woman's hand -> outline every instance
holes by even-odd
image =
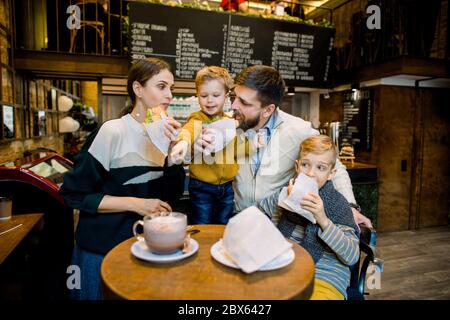
[[[135,212],[143,216],[156,213],[163,212],[171,212],[172,210],[169,204],[165,202],[158,199],[151,199],[131,197],[124,197],[105,195],[99,205],[97,211],[100,213],[111,213],[128,211]]]
[[[322,230],[324,230],[328,225],[330,221],[326,215],[325,212],[323,202],[319,195],[314,193],[310,192],[300,201],[301,207],[311,212],[314,216],[318,224],[321,226]]]
[[[177,121],[175,120],[171,117],[169,117],[164,125],[164,133],[171,141],[175,141],[179,133],[181,128],[181,124]]]
[[[143,216],[163,212],[170,212],[173,210],[172,209],[168,203],[157,199],[134,198],[131,211],[133,211]]]

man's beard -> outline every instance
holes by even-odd
[[[235,119],[237,115],[238,116],[240,117],[238,129],[240,129],[244,131],[244,132],[250,129],[252,129],[258,125],[260,120],[260,114],[258,114],[255,118],[249,119],[248,119],[238,110],[233,110],[233,116]]]

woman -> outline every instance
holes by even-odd
[[[89,137],[82,149],[75,159],[75,168],[65,175],[61,191],[67,205],[80,210],[80,216],[76,234],[76,241],[72,264],[80,267],[81,288],[72,290],[71,297],[81,299],[101,299],[100,265],[105,254],[118,244],[132,236],[132,224],[142,216],[163,211],[171,211],[170,202],[176,200],[183,191],[185,173],[182,166],[174,165],[161,167],[160,154],[150,140],[143,125],[148,109],[158,107],[167,108],[172,98],[171,89],[174,83],[174,78],[170,70],[170,65],[161,59],[149,58],[135,63],[130,70],[128,78],[127,88],[132,104],[121,118],[108,121]],[[165,127],[165,133],[171,140],[175,140],[177,131],[182,126],[176,121],[170,118]]]

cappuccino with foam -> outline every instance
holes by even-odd
[[[144,219],[136,222],[133,227],[133,231],[138,240],[143,238],[137,234],[136,229],[137,225],[143,225],[144,231],[144,239],[148,247],[152,252],[160,254],[170,254],[182,248],[184,240],[186,236],[187,218],[185,214],[174,212],[170,213],[162,213],[158,215],[145,216]]]

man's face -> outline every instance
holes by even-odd
[[[234,90],[235,98],[233,102],[231,107],[234,113],[234,118],[239,121],[239,128],[245,131],[250,129],[257,130],[264,126],[267,121],[267,113],[265,117],[262,113],[266,112],[266,107],[262,107],[261,102],[258,97],[257,91],[242,85],[236,85]]]

